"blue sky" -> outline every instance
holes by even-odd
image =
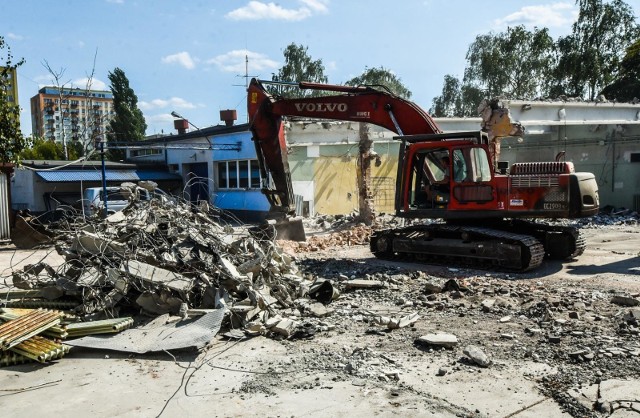
[[[22,109],[22,133],[31,134],[29,100],[43,85],[52,85],[52,77],[43,65],[45,61],[56,71],[64,70],[62,82],[85,88],[87,77],[95,66],[93,89],[108,89],[108,72],[119,66],[124,71],[137,95],[148,125],[147,134],[172,132],[173,126],[171,111],[176,111],[200,128],[219,124],[219,109],[237,109],[239,122],[246,122],[245,55],[249,58],[249,75],[267,79],[283,65],[283,49],[292,42],[306,46],[313,59],[322,59],[330,83],[340,84],[362,73],[365,68],[382,66],[394,72],[410,90],[416,103],[428,110],[434,97],[440,93],[445,73],[462,76],[468,46],[478,34],[502,31],[509,25],[548,27],[554,38],[568,34],[577,12],[574,1],[505,0],[491,3],[474,0],[283,0],[275,2],[259,0],[22,0],[3,2],[0,17],[0,33],[10,46],[15,58],[25,58],[26,63],[19,68],[19,98]],[[639,16],[640,0],[626,0]]]

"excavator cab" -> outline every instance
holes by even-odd
[[[399,165],[396,209],[398,216],[424,218],[441,217],[447,219],[464,216],[462,212],[469,210],[476,214],[478,210],[490,210],[497,207],[495,200],[495,183],[487,146],[488,140],[485,133],[479,131],[450,134],[421,135],[398,137],[402,142],[399,159],[404,162]]]

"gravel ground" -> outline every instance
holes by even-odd
[[[132,356],[83,350],[72,351],[64,360],[45,368],[32,365],[14,366],[0,371],[0,387],[25,388],[57,378],[56,387],[12,394],[12,398],[0,397],[9,416],[24,414],[26,405],[30,405],[29,413],[68,412],[71,401],[59,394],[74,392],[74,398],[92,401],[82,412],[102,416],[202,416],[203,412],[211,416],[559,416],[587,417],[624,416],[640,412],[640,401],[632,392],[629,399],[605,398],[604,383],[622,381],[630,388],[637,387],[640,376],[640,227],[636,216],[604,216],[579,224],[587,240],[587,249],[581,257],[564,263],[545,261],[538,271],[516,274],[377,260],[371,256],[366,245],[330,245],[305,252],[293,252],[297,266],[309,277],[327,279],[341,295],[314,315],[302,300],[284,314],[301,321],[302,327],[291,339],[270,335],[234,341],[219,335],[204,352]],[[8,267],[28,262],[29,257],[48,257],[45,251],[28,254],[5,248],[0,254],[4,277]],[[133,396],[111,404],[108,399],[121,395],[125,387],[137,388],[137,382],[147,382]],[[328,219],[314,234],[319,237],[337,231]],[[435,334],[449,338],[446,347],[426,337]],[[472,346],[485,357],[485,365],[479,355],[467,355]],[[87,369],[96,379],[86,382]],[[377,285],[361,289],[362,283]],[[81,416],[77,408],[70,416]],[[45,407],[43,397],[52,400]],[[68,407],[59,406],[65,398]]]

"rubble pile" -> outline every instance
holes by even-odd
[[[13,288],[0,296],[0,301],[7,307],[38,307],[70,310],[84,321],[118,317],[123,314],[169,315],[185,318],[218,309],[227,310],[226,325],[258,333],[291,336],[300,324],[287,318],[287,313],[301,305],[312,282],[300,276],[292,259],[272,241],[250,234],[245,227],[232,227],[223,221],[218,210],[206,204],[197,207],[177,200],[153,199],[149,201],[133,201],[127,208],[104,219],[88,219],[83,222],[66,223],[66,228],[49,232],[55,236],[57,251],[66,261],[56,269],[43,262],[25,266],[22,270],[13,272]]]
[[[306,242],[297,242],[293,241],[279,242],[281,246],[291,250],[295,253],[314,252],[325,250],[332,247],[339,247],[359,245],[368,245],[373,229],[363,224],[358,224],[350,228],[331,233],[327,235],[309,237]]]

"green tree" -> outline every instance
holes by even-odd
[[[614,100],[621,102],[629,102],[640,99],[640,38],[626,50],[626,53],[620,64],[619,77],[611,84],[604,88],[601,94],[605,96],[607,99]]]
[[[17,68],[24,63],[24,58],[14,63],[9,45],[5,43],[4,37],[0,36],[0,69],[0,163],[15,163],[19,162],[19,154],[24,148],[27,142],[20,129],[20,107],[16,104],[17,98],[10,101],[10,93],[13,89],[10,85],[11,75],[15,75]],[[6,57],[2,51],[6,49]]]
[[[376,87],[376,86],[385,88],[394,94],[404,98],[409,99],[412,95],[411,91],[406,88],[399,77],[389,70],[382,67],[376,68],[370,68],[366,67],[362,74],[347,81],[345,84],[349,86],[362,86],[364,85]]]
[[[432,106],[429,112],[436,117],[449,117],[458,116],[458,111],[461,106],[461,89],[460,80],[453,75],[447,74],[444,78],[444,82],[441,95],[434,98],[432,102]]]
[[[557,40],[558,63],[553,73],[553,87],[551,91],[552,95],[563,95],[581,97],[593,100],[598,92],[611,83],[616,77],[624,50],[638,37],[639,29],[632,8],[622,0],[614,0],[606,3],[602,0],[576,0],[580,10],[578,17],[572,28],[572,34]]]
[[[110,88],[113,95],[113,104],[115,112],[115,116],[110,122],[107,134],[107,140],[108,144],[112,144],[120,142],[136,142],[144,139],[147,126],[143,114],[137,105],[138,99],[130,85],[124,71],[119,68],[115,68],[113,72],[109,72],[108,77],[111,83]],[[111,149],[109,152],[109,159],[114,160],[120,160],[124,158],[125,154],[125,150]]]
[[[323,83],[327,83],[327,78],[324,73],[325,69],[321,59],[313,60],[308,53],[308,48],[302,45],[298,45],[292,43],[285,48],[284,53],[285,64],[279,70],[277,74],[272,74],[272,81],[297,83],[301,81],[305,81]],[[274,95],[291,98],[292,97],[298,97],[319,96],[321,92],[314,90],[302,90],[296,87],[276,84],[267,87],[268,91]]]
[[[29,139],[27,146],[20,154],[20,158],[23,160],[64,160],[69,159],[74,160],[78,158],[77,147],[71,146],[67,148],[68,158],[65,154],[65,150],[62,143],[57,142],[40,137],[38,137]]]
[[[523,26],[508,27],[506,31],[497,34],[491,33],[477,36],[475,40],[470,46],[466,56],[468,64],[465,70],[464,83],[479,88],[487,97],[505,96],[511,98],[531,99],[546,93],[547,87],[545,82],[553,65],[554,59],[554,43],[546,28],[529,31]]]
[[[433,99],[432,106],[429,112],[435,117],[470,117],[478,115],[477,107],[484,97],[483,92],[478,88],[469,84],[462,84],[458,78],[448,74],[445,76],[442,94]]]

